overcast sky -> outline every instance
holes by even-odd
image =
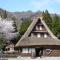
[[[2,8],[12,12],[19,11],[24,11],[31,10],[35,12],[36,11],[41,10],[42,11],[46,9],[51,13],[56,13],[60,14],[60,0],[0,0],[0,8]]]

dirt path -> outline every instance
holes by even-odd
[[[8,60],[60,60],[60,57],[45,57],[39,58],[41,57],[36,58],[32,59],[34,58],[26,57],[20,57],[16,58],[8,58]]]

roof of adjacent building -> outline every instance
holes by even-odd
[[[44,37],[37,38],[39,37],[31,37],[27,36],[29,35],[36,24],[38,20],[38,18],[35,18],[25,33],[18,42],[17,41],[16,47],[21,46],[19,47],[24,46],[29,46],[42,45],[60,45],[60,40],[53,34],[44,21],[44,19],[43,21],[41,17],[40,19],[41,21],[44,26],[48,32],[51,37],[43,38]]]

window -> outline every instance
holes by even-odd
[[[47,38],[47,34],[44,34],[44,38]]]
[[[23,48],[22,51],[22,53],[28,53],[28,48]]]
[[[40,30],[42,30],[42,26],[40,26]]]
[[[33,52],[32,51],[32,48],[29,48],[29,53]]]
[[[9,51],[10,49],[11,48],[7,48],[6,51]]]
[[[37,34],[37,37],[40,38],[42,36],[39,34]]]

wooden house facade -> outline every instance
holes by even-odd
[[[16,47],[20,49],[20,52],[21,56],[60,56],[60,41],[50,30],[44,21],[44,20],[41,19],[43,18],[37,18],[36,20],[35,18],[25,33],[19,41],[17,42]]]
[[[10,44],[6,46],[5,49],[4,53],[14,53],[15,52],[14,48],[14,44]]]

